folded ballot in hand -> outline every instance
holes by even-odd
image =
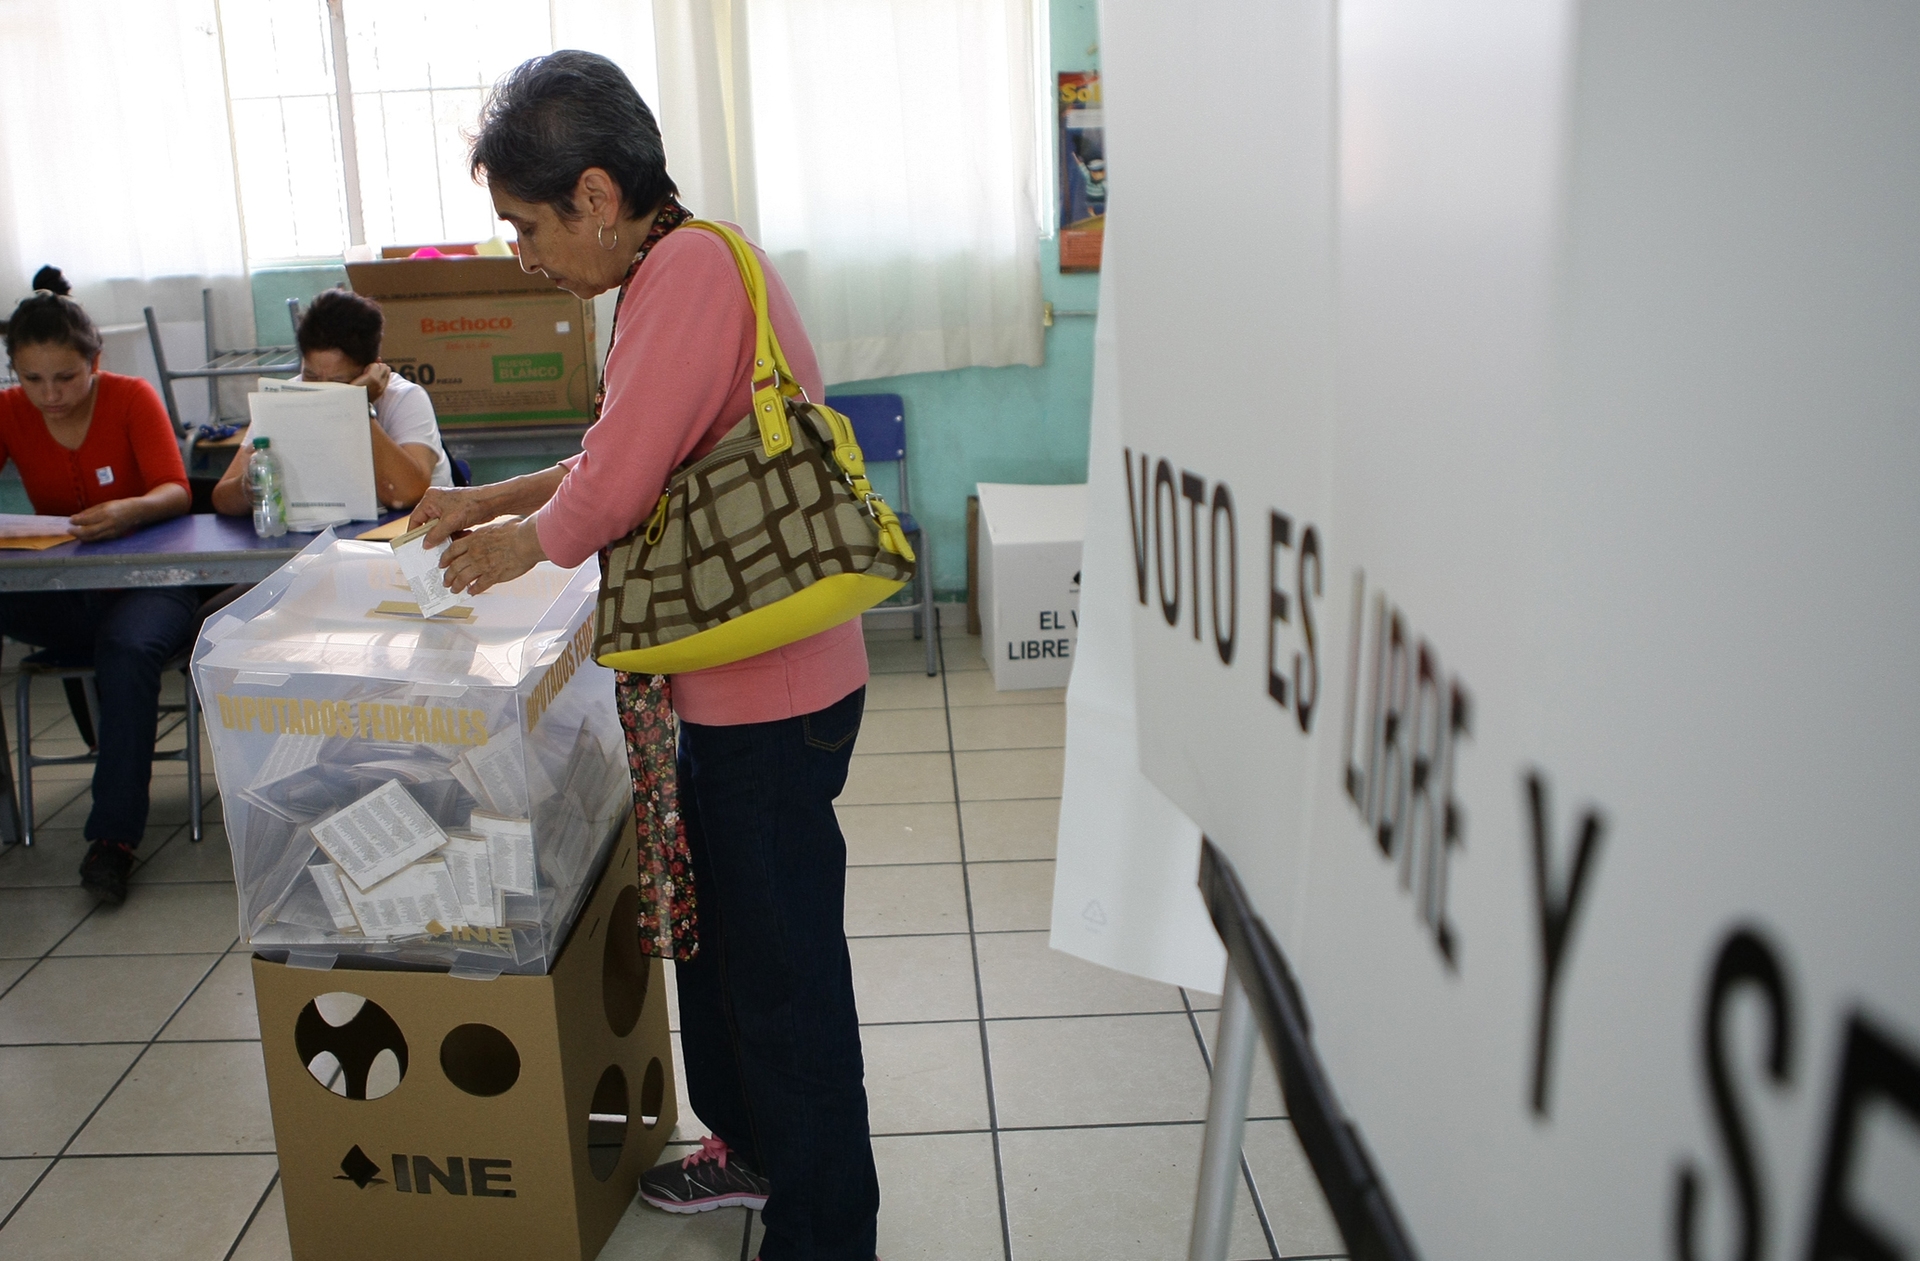
[[[393,540],[392,549],[423,616],[434,617],[458,604],[458,597],[445,587],[440,560],[447,546],[446,541],[431,550],[424,545],[424,538],[431,526],[423,525]]]

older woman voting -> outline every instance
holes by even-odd
[[[83,542],[101,541],[188,512],[191,503],[185,470],[171,425],[156,391],[144,380],[98,371],[101,335],[82,307],[59,293],[41,290],[15,307],[4,340],[19,385],[0,393],[0,463],[12,458],[37,513],[69,516],[73,533]],[[0,594],[0,634],[37,647],[55,664],[95,666],[100,715],[91,807],[83,833],[89,845],[80,869],[83,886],[106,902],[124,902],[129,872],[146,827],[162,665],[191,640],[200,598],[195,588],[160,588]]]
[[[616,685],[639,797],[650,799],[641,879],[668,889],[644,935],[655,951],[673,941],[689,1102],[713,1133],[694,1154],[643,1174],[640,1194],[648,1204],[680,1214],[736,1205],[764,1210],[763,1261],[871,1261],[880,1199],[870,1140],[859,1026],[843,920],[847,855],[832,803],[845,784],[865,697],[867,662],[858,618],[729,665],[672,675],[669,714],[658,677],[621,673]],[[426,493],[412,520],[433,523],[429,548],[451,539],[443,556],[449,589],[479,593],[546,560],[578,566],[649,519],[673,469],[709,452],[752,408],[757,319],[730,246],[713,232],[691,229],[668,173],[658,126],[624,74],[606,58],[571,50],[526,62],[501,83],[484,111],[471,158],[501,216],[517,229],[521,263],[584,299],[617,288],[621,294],[597,417],[577,456],[550,469],[486,487]],[[794,379],[818,399],[822,378],[792,297],[758,251],[768,310]],[[682,950],[682,930],[697,923],[697,949]],[[691,868],[691,899],[677,874]]]
[[[315,297],[296,330],[304,381],[364,386],[371,406],[372,463],[378,501],[393,508],[412,508],[429,487],[452,487],[451,467],[440,438],[436,417],[426,389],[395,375],[379,360],[385,319],[379,306],[367,298],[342,290],[326,290]],[[245,477],[249,449],[243,433],[239,449],[213,493],[213,508],[223,515],[245,516],[251,512]]]

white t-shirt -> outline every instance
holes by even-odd
[[[374,403],[375,418],[384,432],[397,444],[417,444],[429,447],[436,453],[436,462],[430,477],[430,486],[452,487],[451,466],[440,437],[436,417],[427,390],[395,374],[389,378],[381,395]]]

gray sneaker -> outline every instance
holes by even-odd
[[[715,1136],[703,1137],[700,1148],[682,1160],[660,1164],[641,1176],[639,1197],[651,1206],[673,1213],[695,1213],[730,1207],[742,1207],[756,1211],[763,1210],[769,1194],[769,1180],[752,1169]]]

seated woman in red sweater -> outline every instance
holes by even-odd
[[[67,516],[81,541],[106,540],[187,512],[191,503],[185,471],[171,424],[154,389],[142,379],[98,371],[101,336],[81,306],[66,297],[42,290],[16,306],[5,333],[5,347],[20,385],[0,393],[0,466],[13,459],[36,513]],[[60,664],[92,664],[96,670],[100,715],[92,808],[83,832],[89,846],[80,869],[82,884],[103,900],[118,904],[126,897],[127,879],[146,825],[161,668],[192,637],[200,595],[192,588],[0,593],[0,634],[43,649],[45,658]]]

